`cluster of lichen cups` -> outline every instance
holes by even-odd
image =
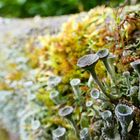
[[[138,99],[140,103],[140,59],[138,60],[137,60],[131,63],[131,65],[134,69],[138,75],[139,81],[139,86]]]
[[[113,63],[115,58],[115,56],[111,54],[109,54],[109,50],[107,49],[101,49],[103,50],[99,50],[96,54],[92,54],[86,55],[80,58],[78,61],[77,65],[81,68],[85,69],[86,71],[90,72],[91,75],[96,84],[97,84],[102,92],[106,98],[107,100],[107,98],[111,100],[116,99],[121,97],[120,91],[119,91],[116,79],[115,74]],[[97,63],[100,59],[103,63],[108,73],[109,74],[111,79],[115,86],[116,90],[116,91],[115,95],[109,94],[107,92],[105,88],[102,83],[97,76],[95,69],[95,67]]]
[[[119,88],[119,83],[117,83],[117,79],[115,76],[114,66],[114,62],[115,56],[109,53],[108,49],[101,49],[103,50],[99,50],[96,54],[92,54],[86,55],[80,58],[77,63],[77,66],[84,69],[89,72],[92,77],[89,81],[94,83],[94,86],[96,83],[96,89],[91,83],[87,83],[87,87],[88,85],[90,89],[90,96],[91,100],[85,101],[85,106],[87,109],[87,111],[94,111],[97,116],[94,118],[98,119],[94,122],[92,122],[94,127],[95,132],[96,127],[100,129],[101,136],[103,139],[118,139],[127,140],[129,137],[128,127],[131,125],[131,130],[133,126],[133,125],[132,121],[134,116],[134,105],[129,105],[123,103],[119,103],[122,96],[121,91]],[[100,136],[98,136],[92,135],[91,131],[91,126],[82,126],[80,123],[80,127],[73,118],[73,115],[75,108],[71,106],[66,105],[65,107],[60,108],[58,115],[66,119],[73,129],[77,138],[77,139],[86,140],[98,139],[101,137]],[[96,64],[100,59],[103,63],[110,77],[110,82],[114,87],[116,93],[114,95],[108,92],[105,86],[98,77],[96,73],[95,68]],[[140,84],[139,87],[139,95],[138,92],[138,87],[136,86],[131,87],[130,80],[130,74],[128,71],[123,73],[124,78],[125,76],[127,89],[126,92],[126,97],[130,97],[130,101],[133,100],[133,97],[137,97],[140,102]],[[80,79],[76,78],[70,81],[70,84],[73,90],[75,99],[79,99],[80,101],[80,97],[83,96],[80,87],[81,83]],[[52,135],[54,140],[63,140],[67,139],[66,134],[67,132],[65,128],[59,126],[56,130],[53,130]],[[57,93],[56,91],[50,95],[51,98],[55,104],[61,104],[61,100],[60,102],[58,91]],[[138,59],[136,62],[132,62],[131,64],[132,66],[138,74],[140,81],[140,62]],[[81,118],[80,122],[84,121],[86,122],[87,117],[85,112],[83,112],[81,116]],[[96,104],[96,103],[100,102],[98,103],[102,105],[98,108]],[[101,120],[101,121],[98,125],[97,120]],[[119,126],[120,123],[120,128]]]

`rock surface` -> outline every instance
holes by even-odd
[[[55,31],[59,30],[59,29],[62,24],[63,23],[67,21],[70,16],[62,16],[58,17],[51,17],[45,18],[37,17],[25,19],[10,19],[0,18],[0,43],[4,42],[12,38],[20,36],[24,36],[27,33],[32,29],[37,29],[41,31],[42,30],[45,28],[46,29]],[[9,39],[7,39],[8,37]]]

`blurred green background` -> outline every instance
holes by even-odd
[[[27,17],[32,17],[36,15],[45,16],[55,16],[67,14],[78,13],[76,12],[86,11],[98,5],[102,5],[102,4],[106,5],[111,4],[111,6],[116,6],[125,1],[123,0],[0,0],[0,16],[5,17],[18,17],[22,18]]]

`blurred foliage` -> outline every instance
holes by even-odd
[[[101,4],[107,5],[116,6],[125,1],[123,0],[85,0],[64,0],[66,1],[58,0],[11,0],[1,0],[0,3],[0,16],[9,17],[31,17],[36,15],[45,16],[55,16],[67,14],[75,13],[83,11],[86,11],[98,5],[103,5]]]

